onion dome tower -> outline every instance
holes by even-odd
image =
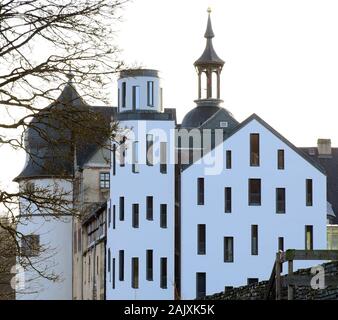
[[[198,99],[194,102],[198,105],[184,116],[181,126],[181,128],[208,128],[212,129],[221,128],[227,133],[238,124],[229,111],[219,106],[224,101],[221,100],[220,83],[220,77],[225,62],[218,56],[213,46],[212,40],[215,36],[213,31],[210,14],[212,9],[208,8],[208,18],[206,31],[204,35],[206,39],[206,46],[201,56],[194,63],[198,76]]]

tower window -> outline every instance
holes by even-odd
[[[197,227],[197,254],[201,255],[205,255],[206,253],[206,225],[204,224],[198,224]]]
[[[111,272],[111,252],[109,247],[108,252],[108,272]]]
[[[278,152],[278,169],[280,170],[284,170],[284,165],[285,167],[284,161],[285,163],[284,155],[284,151],[283,149],[279,149]]]
[[[313,250],[313,226],[311,225],[306,225],[305,228],[305,250]]]
[[[120,281],[124,281],[124,250],[119,250],[119,279]]]
[[[231,169],[232,165],[232,154],[231,150],[227,150],[226,153],[226,169]]]
[[[285,213],[285,188],[276,188],[276,213]]]
[[[120,197],[119,200],[119,215],[120,221],[124,221],[124,205],[125,205],[124,201],[124,197]]]
[[[151,196],[147,196],[146,201],[146,216],[147,220],[153,220],[153,197]]]
[[[279,237],[278,240],[278,251],[284,251],[284,237]]]
[[[249,179],[249,204],[250,206],[254,206],[261,205],[261,179]]]
[[[234,262],[234,238],[232,237],[224,237],[224,262]]]
[[[252,225],[251,228],[251,255],[258,255],[258,225]]]
[[[137,204],[133,204],[132,209],[132,227],[135,228],[139,228],[139,205]]]
[[[224,190],[224,212],[227,213],[231,213],[232,209],[232,192],[231,187],[225,187]]]
[[[132,89],[132,104],[133,110],[139,109],[140,107],[140,87],[138,86],[133,86]]]
[[[134,141],[133,143],[132,158],[133,156],[132,168],[132,172],[135,173],[139,173],[138,155],[138,141]]]
[[[139,288],[139,259],[137,257],[133,257],[132,260],[132,273],[131,271],[132,277],[132,288],[137,289]]]
[[[154,82],[152,81],[147,81],[147,105],[151,107],[155,106],[154,105]]]
[[[153,250],[147,250],[146,253],[146,279],[149,281],[153,281]]]
[[[117,228],[116,227],[116,207],[117,206],[113,205],[113,229]]]
[[[167,204],[161,204],[160,207],[160,227],[163,228],[167,228]]]
[[[167,287],[167,258],[163,257],[160,260],[160,286],[162,289],[166,289]]]
[[[165,142],[161,142],[160,145],[160,172],[164,174],[167,173],[167,143]]]
[[[122,102],[121,104],[124,109],[126,106],[126,82],[122,82]]]
[[[258,166],[260,165],[260,161],[259,144],[260,144],[259,139],[259,134],[255,133],[254,134],[250,134],[250,166]]]
[[[197,183],[197,204],[200,205],[204,205],[204,178],[198,178]]]
[[[100,189],[109,189],[110,185],[110,173],[108,172],[101,172],[100,175]]]
[[[153,164],[153,150],[154,138],[152,134],[147,134],[146,137],[146,162],[148,166],[152,166]]]
[[[200,272],[196,273],[196,299],[198,299],[203,298],[206,294],[206,273],[204,272]]]
[[[312,206],[313,204],[313,184],[312,179],[306,179],[306,206]]]

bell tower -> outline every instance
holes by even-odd
[[[224,61],[218,57],[213,47],[212,40],[214,33],[212,27],[210,14],[212,9],[208,8],[208,17],[207,28],[204,36],[206,39],[206,45],[205,49],[203,53],[198,60],[195,61],[194,65],[198,74],[198,98],[195,102],[199,105],[207,103],[217,105],[223,101],[220,98],[220,76],[224,63]]]

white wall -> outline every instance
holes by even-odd
[[[314,249],[326,249],[326,177],[318,170],[296,153],[264,127],[257,120],[253,120],[215,149],[223,153],[223,160],[219,157],[217,161],[223,161],[224,168],[219,175],[204,175],[205,166],[196,164],[190,167],[182,173],[182,208],[181,212],[182,232],[182,290],[181,295],[183,299],[196,298],[196,272],[206,272],[206,287],[207,295],[223,291],[225,286],[237,286],[246,284],[248,278],[258,278],[266,281],[270,276],[278,246],[278,237],[284,237],[284,248],[305,249],[305,225],[313,225],[314,239]],[[248,178],[261,178],[261,206],[248,206]],[[250,133],[260,133],[260,167],[249,167]],[[223,252],[223,236],[234,236],[234,263],[224,263]],[[276,187],[286,187],[286,214],[276,214],[275,205],[275,191]],[[197,255],[197,224],[206,224],[206,255]],[[254,223],[258,225],[259,256],[251,256],[251,227]],[[313,179],[313,207],[305,207],[305,181],[307,177]],[[205,177],[205,205],[197,205],[197,177]],[[232,213],[224,213],[224,187],[232,187]],[[277,149],[285,149],[285,170],[277,170]],[[232,150],[232,169],[225,169],[225,154],[226,150]],[[295,262],[294,268],[315,264],[311,261],[305,263]]]
[[[131,164],[126,163],[125,167],[116,166],[116,175],[111,171],[111,207],[116,204],[116,230],[113,229],[113,221],[108,225],[107,240],[107,251],[111,250],[111,261],[114,257],[116,262],[115,273],[115,289],[112,289],[112,273],[107,273],[107,299],[173,299],[174,295],[174,175],[174,166],[167,164],[167,174],[160,173],[160,165],[146,166],[145,161],[146,143],[145,145],[146,134],[152,130],[154,135],[158,134],[157,128],[163,129],[169,137],[169,128],[174,128],[174,121],[121,121],[120,125],[123,129],[126,125],[135,134],[134,138],[129,135],[130,139],[135,139],[139,140],[139,173],[133,173]],[[139,289],[132,289],[131,284],[131,257],[139,257]],[[153,249],[153,281],[146,280],[146,249]],[[160,288],[160,257],[167,257],[167,289]],[[125,274],[124,281],[119,281],[119,260],[118,254],[119,250],[125,250]],[[146,219],[146,196],[153,196],[154,205],[153,222]],[[132,228],[132,203],[139,203],[139,229]],[[167,205],[167,229],[160,228],[160,207],[162,203]],[[119,196],[125,196],[125,221],[119,221]],[[132,150],[130,140],[126,140],[128,147],[126,154],[128,159]],[[160,137],[160,141],[165,141],[165,137]],[[169,158],[169,143],[167,153]],[[111,210],[113,219],[113,210]]]
[[[25,235],[35,234],[40,236],[40,243],[45,250],[38,258],[32,258],[33,266],[40,270],[46,269],[48,274],[54,273],[61,279],[56,282],[51,281],[40,276],[30,268],[24,272],[25,286],[21,294],[17,293],[16,298],[19,300],[48,300],[53,299],[72,300],[72,217],[61,217],[58,219],[52,218],[47,215],[43,216],[37,214],[26,218],[21,217],[17,230]],[[66,196],[72,199],[72,183],[68,181],[56,179],[43,179],[39,180],[29,180],[42,188],[54,186],[57,184],[60,189],[70,193]],[[25,210],[20,212],[25,215]],[[20,208],[24,208],[23,204]]]

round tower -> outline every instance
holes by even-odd
[[[74,153],[70,141],[72,137],[71,130],[67,127],[64,115],[65,109],[74,107],[79,108],[86,106],[76,91],[69,76],[69,81],[56,101],[36,114],[25,134],[25,139],[27,158],[23,171],[13,180],[19,183],[19,189],[36,197],[40,194],[62,197],[63,211],[58,206],[57,213],[53,210],[53,205],[57,206],[57,202],[52,200],[46,206],[43,202],[39,209],[33,202],[23,198],[20,199],[20,207],[18,231],[25,236],[21,243],[21,248],[23,255],[29,258],[36,269],[44,271],[45,275],[57,275],[58,281],[52,281],[40,276],[32,267],[28,267],[24,274],[25,286],[22,292],[16,292],[17,299],[37,299],[41,300],[58,299],[72,299],[72,217],[69,211],[72,210]],[[31,249],[32,244],[37,251]]]

